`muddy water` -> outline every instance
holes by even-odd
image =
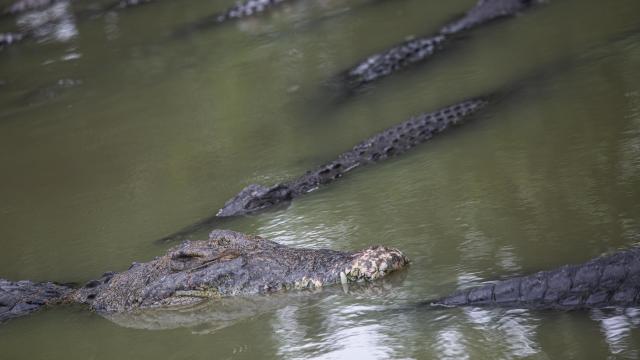
[[[338,182],[274,211],[224,222],[220,226],[264,236],[289,245],[352,250],[380,242],[403,249],[414,262],[403,278],[363,291],[326,290],[319,293],[244,300],[162,319],[105,319],[78,306],[53,309],[0,326],[1,358],[138,359],[373,358],[637,358],[640,354],[639,309],[560,313],[471,309],[417,311],[410,304],[478,282],[574,263],[640,242],[640,5],[636,0],[557,0],[519,17],[475,30],[432,62],[384,80],[347,101],[335,101],[328,79],[363,57],[413,35],[427,34],[469,7],[474,1],[297,1],[263,18],[200,32],[177,40],[170,33],[228,5],[231,1],[165,0],[142,7],[95,17],[79,14],[95,3],[79,1],[67,11],[66,29],[0,52],[0,275],[5,278],[83,282],[108,270],[123,270],[132,262],[150,259],[170,246],[153,241],[212,214],[247,183],[270,184],[293,177],[333,157],[368,136],[406,118],[469,97],[511,86],[513,93],[472,122],[394,160],[358,170]],[[13,28],[11,21],[2,20],[1,30]],[[204,237],[207,228],[192,235]]]

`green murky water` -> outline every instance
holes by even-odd
[[[515,84],[518,90],[505,101],[489,109],[473,123],[449,133],[397,159],[359,170],[330,186],[294,201],[288,208],[225,222],[225,228],[258,234],[289,245],[350,250],[380,243],[402,248],[414,262],[403,278],[375,291],[347,293],[332,288],[313,295],[287,295],[233,306],[242,314],[225,318],[232,310],[205,309],[188,321],[165,324],[122,319],[113,322],[79,307],[60,307],[0,326],[0,358],[135,359],[406,358],[531,358],[538,359],[637,358],[640,354],[640,309],[561,313],[514,310],[455,309],[442,311],[388,310],[390,306],[410,303],[444,294],[463,285],[585,261],[593,256],[640,242],[640,3],[636,0],[555,0],[525,15],[476,30],[454,48],[426,64],[380,82],[365,93],[341,103],[331,103],[327,80],[359,59],[411,35],[428,34],[471,5],[473,1],[370,0],[298,1],[265,17],[202,32],[178,41],[168,37],[174,29],[229,5],[232,1],[164,0],[151,5],[96,18],[71,17],[71,37],[67,41],[29,42],[0,52],[0,276],[7,278],[81,282],[160,254],[172,244],[159,245],[153,241],[211,214],[248,183],[270,184],[294,176],[331,158],[372,134],[415,114]]]

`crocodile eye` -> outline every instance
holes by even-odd
[[[83,287],[88,288],[94,288],[101,284],[100,283],[100,282],[96,280],[93,280],[89,282]]]
[[[271,205],[271,203],[262,199],[253,199],[247,203],[244,207],[245,210],[253,210],[261,208],[266,206]]]

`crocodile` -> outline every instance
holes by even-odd
[[[292,248],[257,236],[251,236],[228,230],[214,230],[206,241],[187,241],[168,250],[166,254],[146,263],[133,263],[129,269],[121,273],[108,272],[78,288],[53,282],[11,281],[0,278],[0,322],[31,313],[44,307],[59,304],[83,304],[101,314],[123,313],[148,309],[170,309],[201,304],[209,300],[240,296],[264,295],[289,290],[318,289],[331,284],[343,284],[373,281],[408,266],[409,260],[398,249],[381,246],[372,246],[356,252],[347,252],[324,249]]]
[[[244,1],[238,1],[232,6],[222,11],[204,17],[193,23],[188,24],[175,31],[173,35],[178,38],[188,36],[196,32],[210,28],[233,21],[236,21],[247,18],[254,17],[282,4],[286,2],[290,2],[293,0],[246,0]]]
[[[427,60],[440,51],[448,44],[455,35],[498,19],[516,15],[542,2],[542,0],[479,0],[479,2],[463,16],[445,25],[434,34],[409,40],[381,52],[369,56],[341,74],[339,78],[346,84],[348,89],[353,90],[380,79],[400,70]]]
[[[423,303],[425,305],[440,307],[458,307],[463,306],[486,307],[508,307],[556,310],[571,310],[613,307],[630,307],[640,305],[640,247],[633,248],[598,257],[578,265],[567,265],[551,270],[489,283],[457,291],[448,296]]]
[[[220,14],[216,15],[216,22],[222,22],[234,19],[239,19],[256,15],[265,11],[275,6],[290,0],[246,0],[241,2],[237,2],[236,4]]]
[[[226,217],[243,215],[269,208],[277,204],[284,203],[334,181],[357,167],[382,161],[393,156],[399,155],[430,139],[434,136],[458,124],[483,107],[488,103],[490,96],[469,99],[433,112],[421,114],[377,134],[356,145],[352,149],[341,154],[335,159],[292,180],[269,187],[253,184],[247,186],[225,204],[217,213],[216,217]]]
[[[214,22],[222,22],[230,20],[245,18],[259,14],[273,7],[289,0],[246,0],[242,1],[238,1],[233,5],[224,11],[213,16]],[[115,10],[128,8],[146,4],[156,1],[154,0],[117,0],[107,7],[108,10]]]
[[[263,13],[272,8],[282,3],[290,0],[246,0],[238,2],[224,11],[205,18],[176,32],[175,35],[184,35],[189,34],[195,30],[207,27],[213,24],[219,24],[234,20],[250,17]],[[0,17],[7,16],[17,16],[26,13],[43,10],[61,2],[69,4],[69,0],[18,0],[0,12]],[[97,9],[92,8],[86,9],[77,14],[80,19],[90,18],[102,15],[107,12],[124,10],[155,2],[155,0],[117,0],[105,6]],[[33,29],[28,29],[28,31],[0,34],[0,48],[8,46],[32,36]]]

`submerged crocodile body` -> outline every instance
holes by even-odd
[[[169,250],[166,254],[146,263],[135,263],[126,271],[119,273],[105,273],[100,279],[91,281],[79,289],[52,283],[36,283],[28,281],[13,282],[0,279],[0,321],[28,314],[44,306],[62,303],[84,303],[97,312],[107,314],[146,309],[170,308],[199,304],[206,300],[234,296],[266,294],[291,289],[308,289],[319,288],[330,284],[369,281],[377,279],[406,266],[409,260],[398,250],[381,246],[373,246],[357,252],[345,252],[322,249],[291,248],[259,237],[247,236],[233,231],[215,230],[210,235],[209,240],[186,242]]]
[[[187,35],[196,30],[218,24],[250,17],[263,13],[272,8],[280,4],[292,0],[246,0],[244,1],[239,1],[234,5],[224,11],[217,13],[178,31],[175,35]],[[0,12],[0,17],[5,16],[18,16],[23,14],[46,9],[61,3],[69,4],[70,0],[18,0]],[[81,18],[90,18],[102,15],[107,12],[114,11],[121,11],[126,9],[133,8],[155,2],[155,0],[115,0],[109,4],[98,9],[87,9],[77,14]],[[26,38],[35,37],[33,33],[37,32],[39,29],[28,29],[17,32],[0,34],[0,48],[6,47]]]
[[[221,22],[249,17],[263,12],[277,5],[292,0],[244,0],[246,1],[239,2],[222,13],[215,16],[216,22]]]
[[[604,256],[598,257],[579,265],[568,265],[553,270],[540,272],[527,276],[517,277],[458,291],[446,297],[428,302],[429,305],[449,307],[466,306],[513,307],[524,308],[569,310],[611,307],[627,307],[640,305],[640,246],[631,249]]]
[[[477,4],[462,17],[448,24],[441,28],[440,33],[449,35],[461,32],[503,17],[513,16],[533,5],[543,2],[545,0],[479,0]]]
[[[223,208],[218,211],[217,216],[222,217],[236,216],[255,212],[285,202],[314,190],[321,186],[334,181],[357,167],[372,163],[378,162],[403,153],[420,144],[430,139],[437,134],[451,127],[460,123],[488,103],[488,98],[475,98],[432,112],[419,115],[373,136],[358,144],[348,151],[338,156],[338,158],[304,174],[294,180],[269,187],[253,184],[248,186],[225,204]]]
[[[406,41],[387,50],[368,57],[348,70],[342,76],[350,89],[355,89],[389,75],[397,71],[426,60],[443,48],[453,35],[473,28],[497,19],[515,15],[542,1],[543,0],[481,0],[463,16],[444,26],[434,35],[422,37]]]
[[[237,3],[225,10],[205,17],[195,22],[181,28],[173,34],[179,37],[188,36],[195,32],[220,25],[228,22],[253,17],[266,12],[271,9],[283,3],[293,1],[291,0],[247,0],[235,2]]]

